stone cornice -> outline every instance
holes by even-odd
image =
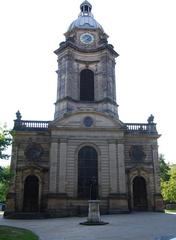
[[[98,52],[103,50],[107,50],[106,49],[110,51],[115,57],[118,57],[119,55],[113,48],[110,44],[104,44],[104,45],[97,48],[87,49],[80,48],[75,45],[71,42],[69,41],[67,41],[63,43],[62,44],[58,49],[53,52],[57,55],[63,51],[67,48],[71,48],[79,52],[86,53],[93,53]]]
[[[105,102],[106,103],[110,103],[118,107],[119,105],[114,101],[109,98],[104,98],[101,100],[90,102],[83,101],[77,100],[74,99],[68,96],[66,97],[65,97],[57,101],[55,104],[58,104],[59,102],[70,101],[77,103],[85,104],[90,103],[93,105],[93,104],[97,104]]]
[[[20,171],[22,171],[30,169],[31,170],[47,171],[49,171],[49,167],[39,165],[41,166],[38,165],[40,164],[31,163],[32,164],[28,164],[24,166],[20,166],[16,168],[18,169],[15,170]]]
[[[99,61],[86,61],[88,60],[83,61],[85,60],[75,59],[76,62],[81,63],[87,65],[95,64],[101,62]]]

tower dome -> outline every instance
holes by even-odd
[[[80,7],[81,11],[77,19],[73,21],[70,25],[68,29],[68,33],[69,32],[76,28],[87,29],[99,29],[104,32],[104,31],[102,27],[94,18],[93,14],[91,13],[92,7],[92,5],[86,0],[80,5]]]

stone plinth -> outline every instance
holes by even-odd
[[[88,201],[89,203],[89,208],[88,217],[87,221],[90,222],[99,222],[101,221],[100,214],[99,206],[100,202],[99,200],[92,200]]]
[[[79,224],[84,225],[104,225],[109,223],[101,221],[100,212],[99,206],[100,202],[99,200],[92,200],[88,201],[89,205],[89,209],[87,221]]]

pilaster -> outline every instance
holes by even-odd
[[[50,167],[49,184],[49,192],[52,193],[56,193],[57,189],[57,172],[58,156],[58,140],[57,138],[53,138],[51,139],[50,156]]]
[[[15,212],[16,208],[16,195],[15,191],[16,179],[16,170],[18,155],[19,143],[15,142],[17,143],[13,143],[12,150],[12,157],[11,166],[11,170],[13,174],[13,179],[12,177],[10,188],[9,186],[9,191],[6,197],[6,209],[4,215],[4,217],[8,217],[9,213],[11,213]]]
[[[66,170],[67,154],[67,140],[65,139],[60,139],[60,148],[59,165],[59,181],[58,179],[59,183],[59,193],[65,193],[66,191]]]
[[[124,142],[122,141],[118,141],[117,147],[118,151],[118,175],[119,189],[119,193],[122,194],[126,194],[126,184],[125,167],[125,163],[124,146]]]
[[[15,192],[15,187],[16,171],[17,164],[18,154],[19,146],[20,144],[16,142],[17,143],[13,143],[12,150],[12,157],[11,166],[11,170],[13,174],[13,179],[12,177],[11,184],[9,190],[10,193]]]
[[[111,145],[111,150],[115,151],[117,147],[117,159],[116,168],[117,170],[118,168],[117,174],[116,183],[118,182],[119,185],[117,187],[115,184],[115,186],[118,191],[115,192],[110,194],[109,197],[109,213],[124,213],[129,212],[128,203],[128,197],[126,191],[126,184],[125,169],[125,165],[124,146],[124,142],[121,140],[120,142],[119,140],[116,146],[116,147],[112,146]],[[115,164],[110,163],[111,168],[112,166],[115,167]],[[111,178],[111,180],[115,182],[115,179]]]
[[[159,211],[163,212],[164,207],[163,202],[163,200],[161,194],[160,183],[159,170],[160,172],[159,168],[158,153],[158,147],[157,145],[153,145],[152,148],[153,163],[154,173],[154,187],[155,191],[154,195],[155,207],[155,211]]]
[[[67,196],[65,192],[66,182],[66,165],[67,147],[67,143],[65,139],[52,139],[51,147],[50,160],[50,181],[48,199],[48,212],[50,216],[67,216]]]
[[[116,143],[115,141],[111,141],[110,143],[109,141],[109,154],[110,170],[110,193],[117,193],[117,160],[116,151],[117,153],[116,148]]]
[[[154,169],[154,179],[155,189],[155,193],[157,194],[161,192],[160,185],[159,171],[159,167],[158,154],[158,147],[157,145],[153,145],[152,148],[153,165]]]

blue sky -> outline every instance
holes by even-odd
[[[159,152],[164,154],[167,161],[176,163],[175,150],[175,124],[176,120],[174,103],[176,102],[175,86],[176,74],[176,40],[175,27],[176,19],[175,8],[176,4],[175,0],[111,0],[107,1],[97,0],[90,0],[93,7],[92,11],[96,20],[102,25],[105,31],[109,36],[109,42],[114,45],[116,51],[120,54],[116,64],[117,102],[119,105],[119,115],[122,122],[137,122],[146,123],[148,116],[152,113],[155,117],[155,121],[159,132],[162,136],[159,141]],[[69,25],[79,14],[79,6],[82,1],[78,0],[67,0],[63,1],[55,0],[8,0],[0,2],[0,27],[1,31],[0,48],[0,123],[6,122],[9,128],[13,128],[13,122],[17,109],[21,111],[23,119],[28,120],[52,120],[54,116],[54,104],[56,97],[56,79],[57,59],[53,51],[58,48],[60,42],[64,40],[64,35]]]

